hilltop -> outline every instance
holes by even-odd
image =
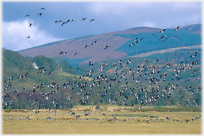
[[[137,55],[154,51],[159,51],[165,49],[173,48],[190,46],[201,45],[201,25],[199,24],[194,25],[184,26],[180,27],[178,31],[175,31],[174,28],[167,28],[163,34],[158,32],[162,30],[161,28],[143,27],[137,27],[122,31],[113,32],[97,35],[92,35],[59,41],[38,46],[24,50],[18,51],[21,55],[29,57],[34,57],[38,55],[43,55],[47,57],[58,58],[65,58],[69,64],[73,66],[77,66],[87,64],[91,61],[92,62],[98,62],[108,60],[112,60],[121,58],[125,58]],[[133,43],[135,38],[142,39],[142,40],[133,46],[129,47],[129,44]],[[163,43],[161,37],[165,34],[167,40]],[[68,52],[63,56],[58,54],[62,51]],[[105,50],[104,49],[106,45],[111,46]],[[80,54],[74,55],[75,52],[79,52]],[[90,45],[96,41],[98,42],[96,44]],[[87,43],[89,47],[84,48]],[[158,33],[154,36],[153,33]]]

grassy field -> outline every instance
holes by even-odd
[[[138,112],[131,112],[126,110],[122,110],[118,111],[119,106],[104,106],[100,112],[100,114],[95,108],[91,109],[91,115],[85,116],[84,113],[85,109],[88,114],[90,110],[89,106],[75,106],[72,112],[75,112],[75,115],[70,115],[72,114],[67,112],[70,110],[57,110],[55,115],[52,109],[49,114],[46,110],[39,110],[39,114],[34,114],[33,111],[28,111],[24,110],[24,112],[14,111],[9,112],[2,111],[2,133],[5,134],[201,134],[202,127],[201,123],[202,121],[202,117],[195,120],[191,120],[201,115],[201,112]],[[82,115],[77,120],[76,115]],[[46,120],[49,116],[53,119]],[[166,117],[171,118],[167,121]],[[29,116],[29,120],[25,119]],[[190,121],[186,123],[186,120],[190,120]],[[120,107],[121,110],[125,107]],[[115,119],[111,116],[114,115]]]

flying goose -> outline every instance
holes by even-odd
[[[30,36],[25,37],[28,38],[30,38]]]
[[[163,40],[161,41],[164,42],[168,39],[167,38]]]
[[[67,53],[67,52],[62,51],[58,54],[61,55],[62,54],[63,55]]]
[[[79,52],[75,52],[74,55],[79,54]]]
[[[96,20],[95,19],[91,19],[89,22],[95,21],[96,23]]]
[[[29,27],[33,26],[32,25],[32,23],[29,23]]]
[[[61,20],[57,21],[55,21],[55,23],[59,23],[63,21]]]
[[[45,10],[44,6],[42,9],[41,7],[41,10]]]
[[[68,22],[64,22],[60,25],[62,26]]]
[[[70,22],[77,22],[75,21],[77,20],[74,19],[70,20]]]
[[[42,14],[43,13],[38,13],[37,17],[38,16],[41,16]]]
[[[91,45],[86,44],[84,48],[85,49]]]
[[[104,49],[104,50],[108,48],[109,47],[111,46],[107,45],[106,46]]]
[[[179,25],[176,29],[173,30],[177,31],[179,29]]]
[[[160,37],[161,40],[163,38],[166,37],[166,35],[162,35],[164,36]]]
[[[25,17],[28,17],[30,15],[26,14]]]
[[[167,29],[164,29],[158,32],[163,33],[165,33],[163,32]]]
[[[81,17],[81,19],[83,22],[86,18]]]

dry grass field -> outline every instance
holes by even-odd
[[[39,114],[34,114],[33,111],[23,112],[18,112],[12,111],[8,113],[2,110],[2,133],[5,134],[201,134],[202,128],[202,117],[195,120],[191,120],[201,115],[201,112],[132,112],[124,110],[117,111],[118,106],[113,106],[103,107],[101,108],[107,110],[100,110],[100,114],[94,107],[90,114],[86,116],[84,114],[84,109],[91,109],[87,106],[77,106],[73,108],[72,112],[75,112],[75,115],[70,115],[72,114],[67,112],[70,110],[57,110],[55,116],[53,111],[51,110],[49,114],[46,110],[39,110]],[[77,120],[76,115],[82,115]],[[51,119],[47,120],[48,117],[51,117]],[[185,120],[189,120],[187,124]],[[28,115],[30,120],[27,119]],[[166,119],[167,116],[170,120]],[[87,114],[90,111],[86,111]],[[124,108],[120,107],[122,109]]]

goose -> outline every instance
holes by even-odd
[[[57,21],[55,21],[55,23],[59,23],[63,21],[61,20]]]
[[[29,23],[29,27],[33,26],[32,25],[32,23]]]
[[[47,74],[50,75],[51,74],[52,75],[55,73],[51,71]]]
[[[7,80],[12,80],[14,78],[11,76],[7,78],[9,79]]]
[[[167,38],[163,40],[161,41],[164,42],[168,39]]]
[[[67,54],[67,52],[62,51],[58,54],[61,55]]]
[[[62,26],[68,22],[64,22],[60,25]]]
[[[129,47],[134,45],[134,43],[130,43],[132,44],[129,44]]]
[[[91,45],[86,44],[84,48],[85,49]]]
[[[74,55],[80,54],[79,53],[79,52],[75,52]]]
[[[166,35],[162,35],[164,36],[160,37],[161,40],[163,38],[166,37]]]
[[[82,22],[83,21],[87,19],[86,18],[81,17]]]
[[[138,42],[142,41],[143,38],[142,38],[138,40]]]
[[[93,66],[94,65],[90,60],[89,65],[89,66]]]
[[[31,67],[22,66],[28,71]]]
[[[96,20],[95,19],[91,19],[89,22],[95,21],[96,23]]]
[[[42,14],[43,13],[38,13],[37,17],[38,16],[41,16]]]
[[[30,36],[25,37],[28,38],[30,38]]]
[[[70,22],[77,22],[75,21],[77,20],[74,19],[70,20]]]
[[[27,14],[26,13],[25,17],[31,16]]]
[[[176,29],[173,30],[177,31],[179,29],[179,25]]]
[[[91,44],[91,45],[95,45],[97,42],[97,40],[92,43]]]
[[[152,36],[157,34],[158,33],[153,33]]]
[[[45,10],[44,6],[42,9],[41,7],[41,10]]]
[[[111,46],[107,45],[106,46],[104,49],[104,50],[108,48],[109,47]]]
[[[167,29],[164,29],[158,32],[163,33],[165,33],[163,32]]]

